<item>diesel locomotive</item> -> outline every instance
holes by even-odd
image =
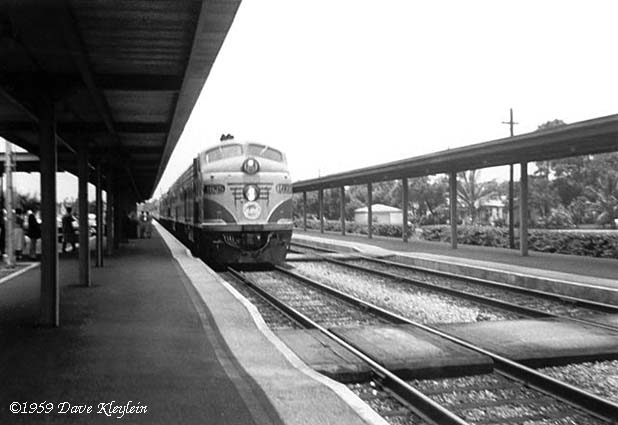
[[[256,265],[277,264],[283,262],[291,239],[293,223],[292,218],[292,187],[287,161],[284,154],[278,150],[263,144],[249,142],[239,143],[232,139],[201,152],[159,201],[159,221],[198,256],[205,260],[211,266],[219,268],[228,265]]]

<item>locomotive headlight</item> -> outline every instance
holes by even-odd
[[[253,158],[248,158],[243,162],[242,167],[242,171],[248,174],[254,174],[258,172],[259,170],[259,164],[257,160]]]
[[[243,192],[245,199],[252,202],[257,200],[259,197],[260,191],[259,193],[259,188],[255,185],[248,185],[244,188]]]

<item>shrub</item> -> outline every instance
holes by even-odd
[[[580,232],[570,230],[566,231],[538,229],[533,229],[529,231],[528,241],[530,249],[535,251],[567,254],[611,258],[618,258],[618,232]],[[508,247],[508,228],[483,226],[458,226],[458,243],[481,246]],[[451,242],[450,226],[427,226],[422,228],[421,238],[427,240],[434,241]],[[516,246],[519,246],[519,236],[516,230],[515,238]]]
[[[529,248],[534,251],[599,257],[610,258],[618,258],[618,232],[584,232],[572,230],[531,229],[528,238]],[[508,228],[504,227],[478,226],[465,226],[459,225],[457,238],[459,243],[471,245],[508,248]],[[421,227],[420,238],[425,240],[432,241],[451,242],[450,225],[433,225]],[[402,238],[402,225],[373,224],[373,235]],[[346,233],[366,235],[368,230],[367,225],[346,221]],[[325,231],[341,232],[340,220],[324,220]],[[307,219],[307,229],[319,230],[320,226],[319,220]],[[294,223],[296,228],[302,228],[303,224],[302,219],[295,219]],[[517,248],[519,245],[519,238],[517,228],[515,234],[515,241]],[[410,228],[409,237],[414,234],[414,230]]]
[[[381,236],[402,238],[402,225],[384,224],[373,224],[372,229],[373,235]],[[366,235],[368,234],[368,227],[369,226],[353,222],[347,221],[345,223],[347,233]],[[324,230],[326,231],[341,232],[341,224],[339,220],[324,220]],[[320,220],[307,219],[307,229],[320,230]],[[303,226],[303,219],[294,219],[294,227],[301,229]],[[408,228],[408,238],[413,234],[413,228]]]
[[[543,223],[540,223],[542,228],[551,229],[568,229],[575,228],[571,212],[563,207],[559,207],[551,210],[549,217],[546,218]]]
[[[552,252],[568,254],[610,258],[618,258],[618,233],[612,232],[587,232],[569,231],[531,230],[529,237],[529,246],[534,250],[544,252]]]

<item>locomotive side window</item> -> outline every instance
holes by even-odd
[[[283,157],[282,153],[272,148],[263,145],[257,144],[247,144],[247,155],[252,156],[258,156],[274,161],[281,162],[283,161]]]
[[[238,156],[242,155],[242,147],[236,143],[231,145],[227,145],[219,146],[204,153],[204,159],[207,164],[208,163],[231,157]]]

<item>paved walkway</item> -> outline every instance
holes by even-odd
[[[552,272],[590,277],[591,282],[594,278],[606,280],[605,284],[609,283],[618,288],[618,259],[609,259],[529,251],[529,256],[523,258],[517,250],[476,246],[459,244],[458,248],[454,250],[447,243],[413,240],[404,244],[400,239],[380,237],[369,239],[365,236],[357,235],[349,235],[343,236],[339,233],[326,232],[322,234],[318,231],[304,231],[295,229],[295,235],[314,237],[320,237],[353,243],[366,244],[379,247],[386,250],[447,257],[480,264],[498,264],[505,268],[536,270],[537,275]]]
[[[236,365],[234,358],[224,344],[206,309],[205,321],[201,319],[190,297],[191,289],[160,238],[132,242],[124,247],[100,269],[93,269],[94,288],[77,287],[77,261],[63,258],[60,263],[61,299],[61,327],[56,329],[34,327],[38,311],[39,269],[28,272],[0,286],[0,424],[126,423],[131,424],[227,424],[282,423],[264,393],[246,373]],[[11,414],[9,408],[13,401],[24,403],[54,402],[53,414]],[[145,413],[126,413],[122,419],[115,419],[122,414],[97,413],[100,403],[115,403],[105,406],[105,413],[115,406],[148,406]],[[93,406],[93,413],[57,414],[61,402]],[[220,360],[236,371],[235,377],[230,379]],[[252,394],[250,404],[239,396],[240,392]],[[210,332],[206,339],[204,326]]]

